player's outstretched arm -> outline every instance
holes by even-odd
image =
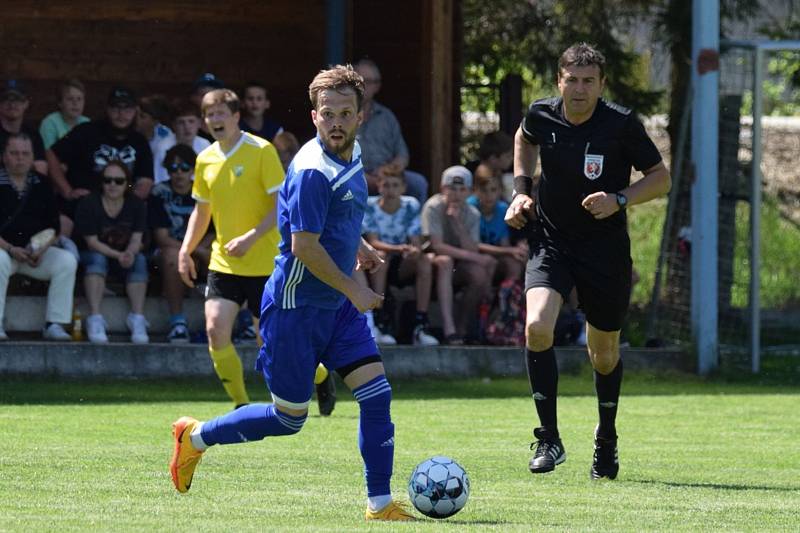
[[[669,191],[671,184],[669,173],[663,163],[662,162],[644,171],[644,177],[619,192],[626,197],[628,206],[643,203],[663,195]],[[581,201],[582,206],[597,219],[603,219],[612,215],[621,209],[618,202],[618,193],[611,193],[600,191],[587,196]]]
[[[211,219],[211,209],[210,204],[206,202],[198,201],[195,205],[194,209],[188,221],[187,228],[178,256],[178,271],[183,282],[190,287],[194,287],[194,280],[197,276],[196,268],[191,255],[206,233]]]
[[[671,187],[671,177],[668,170],[662,161],[652,167],[643,171],[643,177],[632,184],[627,188],[619,192],[626,196],[628,201],[628,205],[634,205],[643,203],[667,194]]]
[[[533,177],[537,164],[539,152],[539,146],[530,143],[525,137],[520,126],[515,134],[514,143],[514,196],[504,218],[508,225],[516,229],[521,229],[534,214],[534,191],[537,185],[537,180]]]
[[[341,271],[319,241],[320,234],[305,232],[294,232],[292,236],[292,254],[300,260],[313,275],[323,282],[337,290],[346,296],[360,312],[375,308],[384,298],[366,287],[362,287],[349,275]],[[366,243],[362,239],[362,246]]]

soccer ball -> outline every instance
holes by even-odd
[[[413,471],[409,480],[408,487],[409,498],[416,509],[428,517],[439,519],[450,517],[462,509],[466,503],[469,495],[470,481],[464,469],[449,457],[441,456],[435,456],[417,465]]]

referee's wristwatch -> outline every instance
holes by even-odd
[[[628,201],[627,197],[623,194],[619,192],[618,192],[616,193],[615,193],[617,204],[619,208],[620,212],[621,211],[627,208]]]

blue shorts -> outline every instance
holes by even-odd
[[[95,274],[105,277],[110,273],[120,279],[124,279],[126,283],[139,283],[148,281],[148,273],[147,260],[141,252],[136,254],[132,266],[126,269],[122,267],[116,259],[111,259],[100,253],[95,251],[84,250],[80,252],[81,263],[84,268],[85,274]]]
[[[264,343],[259,352],[256,367],[263,375],[276,403],[292,409],[305,409],[310,402],[314,387],[313,380],[317,366],[321,362],[330,370],[338,369],[370,356],[379,354],[378,348],[366,322],[366,318],[347,300],[336,310],[308,306],[292,309],[281,309],[265,296],[263,302],[260,329]]]

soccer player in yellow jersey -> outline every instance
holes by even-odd
[[[178,267],[182,280],[192,288],[198,272],[191,255],[205,234],[210,221],[214,222],[216,237],[213,243],[206,289],[205,311],[209,350],[215,370],[236,407],[249,403],[244,383],[242,363],[231,340],[232,331],[239,309],[245,301],[256,320],[259,316],[264,283],[272,272],[280,238],[277,228],[277,193],[284,179],[284,173],[277,151],[268,141],[241,131],[239,127],[239,99],[232,90],[216,89],[203,96],[201,108],[204,120],[216,142],[201,152],[197,158],[192,195],[197,202],[189,220],[187,231],[179,252]]]

